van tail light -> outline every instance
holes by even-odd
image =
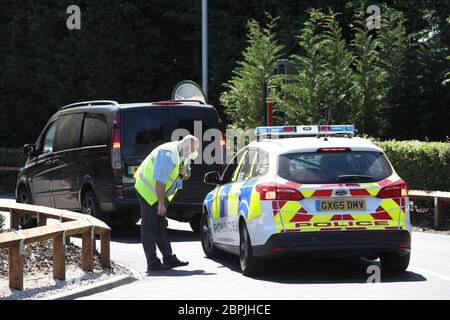
[[[276,183],[265,183],[256,186],[256,190],[260,195],[260,200],[274,200],[295,201],[299,201],[303,199],[302,195],[299,191],[284,185]]]
[[[115,174],[115,170],[120,170],[121,168],[121,143],[120,134],[121,136],[120,127],[120,113],[116,112],[113,124],[113,126],[111,138],[111,145],[110,149],[111,155],[111,166],[113,170],[114,175]]]
[[[408,191],[406,183],[402,180],[401,180],[386,186],[380,190],[377,196],[379,198],[393,198],[404,197],[408,196]]]

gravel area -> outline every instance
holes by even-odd
[[[444,225],[438,230],[434,230],[434,208],[430,207],[426,207],[422,202],[419,207],[414,204],[414,208],[411,212],[411,222],[413,226],[413,231],[420,232],[426,232],[439,234],[450,235],[450,205],[445,206],[445,216]]]
[[[43,242],[27,245],[25,249],[24,274],[24,291],[11,290],[8,285],[8,249],[0,249],[0,300],[38,299],[47,297],[52,295],[84,286],[121,275],[126,275],[131,274],[130,270],[113,262],[110,269],[102,269],[100,264],[98,251],[94,256],[94,268],[93,272],[86,272],[81,269],[81,249],[72,243],[66,245],[66,281],[53,280],[52,257],[52,241],[43,241]]]

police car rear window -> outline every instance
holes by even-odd
[[[300,153],[286,154],[279,156],[278,171],[278,175],[286,179],[297,183],[306,184],[325,184],[341,182],[350,183],[354,183],[373,182],[380,181],[390,176],[393,172],[391,167],[384,154],[377,152],[332,152]]]

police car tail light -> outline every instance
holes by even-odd
[[[349,148],[321,148],[317,150],[319,151],[317,152],[348,152],[352,150]]]
[[[385,187],[380,190],[377,196],[379,198],[392,198],[403,197],[408,196],[408,191],[406,183],[402,180],[398,181]]]
[[[299,191],[284,185],[275,183],[267,183],[261,184],[256,186],[256,190],[260,195],[260,200],[274,200],[295,201],[299,201],[303,199],[302,195]]]

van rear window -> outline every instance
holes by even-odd
[[[384,155],[378,152],[355,152],[334,152],[302,153],[284,154],[279,157],[278,171],[278,175],[288,180],[303,184],[331,184],[339,182],[353,183],[374,182],[382,180],[392,175],[393,171],[391,166]]]
[[[138,154],[147,153],[160,144],[164,143],[164,130],[162,116],[164,111],[156,110],[143,109],[141,110],[127,110],[123,116],[123,127],[124,131],[123,135],[124,149],[125,153],[130,154]]]

